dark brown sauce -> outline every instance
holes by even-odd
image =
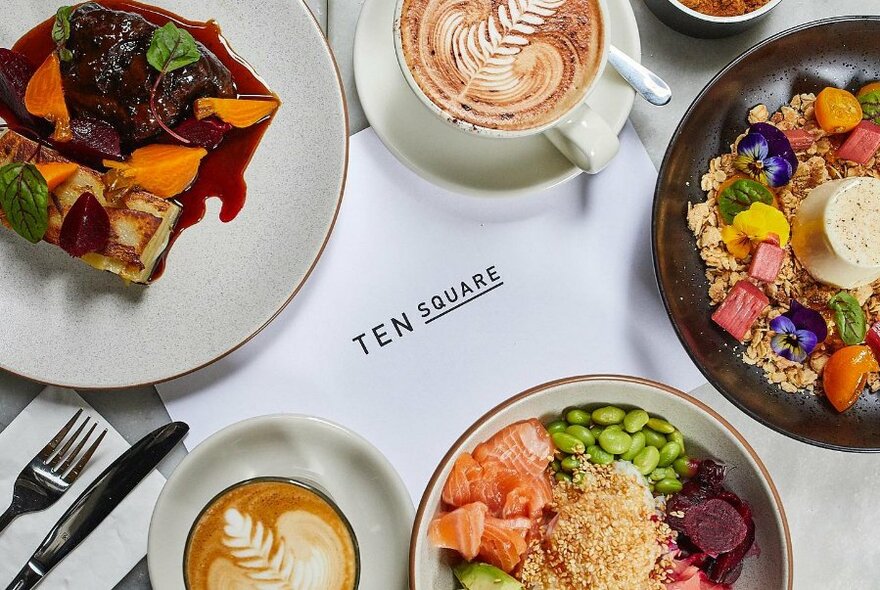
[[[165,267],[165,257],[182,231],[196,224],[204,218],[207,199],[214,197],[221,201],[220,221],[232,222],[244,206],[247,190],[244,174],[270,122],[269,120],[245,129],[234,129],[228,133],[219,147],[211,152],[202,160],[199,175],[192,187],[174,199],[182,206],[182,211],[169,243],[150,280],[159,279]],[[205,23],[187,20],[170,12],[130,0],[98,0],[97,3],[107,8],[139,14],[151,23],[161,26],[170,21],[189,32],[221,61],[232,73],[239,97],[267,97],[275,95],[245,61],[235,54],[221,33],[220,25],[213,21]],[[26,56],[35,67],[40,65],[55,48],[50,32],[54,21],[54,15],[27,33],[13,46],[13,50]],[[0,102],[0,116],[15,128],[21,126],[14,114]]]

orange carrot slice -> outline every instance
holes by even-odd
[[[54,51],[36,71],[27,85],[25,96],[25,106],[28,112],[35,116],[46,119],[55,125],[55,130],[52,136],[54,140],[61,142],[70,141],[73,136],[70,124],[70,116],[65,102],[59,58]]]
[[[36,167],[44,178],[48,186],[49,192],[53,191],[60,185],[69,179],[72,175],[76,173],[79,167],[75,163],[59,162],[36,163]]]
[[[196,100],[194,107],[195,117],[200,120],[215,115],[223,121],[238,128],[248,127],[261,121],[275,112],[280,105],[280,101],[274,98],[257,100],[248,99],[201,98]]]
[[[111,169],[107,176],[107,184],[114,187],[137,186],[160,197],[167,198],[173,197],[185,191],[194,181],[198,173],[200,162],[209,153],[203,148],[194,148],[174,145],[154,144],[135,150],[126,162],[103,160],[104,166]]]

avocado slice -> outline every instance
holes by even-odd
[[[454,574],[466,590],[524,590],[523,585],[514,578],[498,568],[484,563],[465,563],[454,568]]]

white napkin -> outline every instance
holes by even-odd
[[[613,372],[644,375],[688,390],[704,382],[678,342],[661,303],[651,262],[650,215],[656,172],[633,128],[628,125],[621,137],[621,152],[608,169],[595,177],[582,176],[544,193],[512,199],[480,199],[449,193],[417,177],[393,157],[370,129],[352,137],[348,183],[338,224],[317,270],[286,312],[248,345],[204,370],[158,387],[171,415],[194,425],[185,444],[192,446],[221,427],[250,416],[280,412],[320,415],[355,429],[382,450],[400,472],[414,497],[419,497],[434,468],[452,442],[487,409],[517,392],[549,380],[586,373]],[[460,298],[425,317],[432,298]],[[487,286],[468,295],[469,303],[457,308],[463,290],[476,290],[474,274]],[[413,331],[391,322],[405,313]],[[369,354],[354,340],[362,334]]]
[[[21,470],[80,408],[98,422],[97,433],[106,428],[109,432],[78,480],[53,507],[45,511],[21,516],[0,534],[0,588],[4,588],[26,562],[60,517],[86,487],[111,463],[130,446],[115,430],[74,391],[48,387],[0,434],[0,511],[5,510],[12,498],[13,484]],[[40,586],[41,590],[110,590],[146,555],[148,527],[153,508],[165,481],[162,475],[154,471],[130,494],[86,540],[51,572]]]

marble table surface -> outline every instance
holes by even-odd
[[[877,455],[845,454],[807,447],[772,432],[744,416],[707,384],[694,393],[717,409],[751,440],[773,475],[787,508],[795,545],[795,589],[864,589],[880,587],[880,511],[876,510],[875,494],[880,485]],[[760,40],[791,26],[820,18],[849,14],[880,14],[880,3],[875,0],[785,0],[773,14],[756,28],[741,35],[723,40],[697,40],[679,34],[662,25],[640,0],[631,0],[641,31],[643,62],[668,81],[676,94],[671,104],[661,109],[638,100],[631,118],[655,164],[659,165],[667,143],[686,108],[710,78],[737,55]],[[354,32],[361,5],[360,0],[307,0],[325,30],[337,57],[348,97],[352,134],[368,126],[359,104],[352,69],[352,52]],[[100,412],[131,442],[170,419],[153,387],[118,392],[86,392],[82,396]],[[0,372],[0,429],[4,428],[42,389],[41,385]],[[142,590],[150,587],[144,560],[117,586],[117,590]],[[184,456],[181,448],[159,467],[167,475]]]

